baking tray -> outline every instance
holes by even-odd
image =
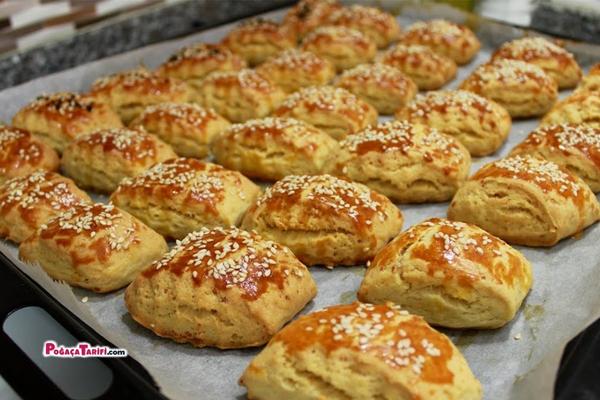
[[[519,248],[532,263],[534,272],[534,287],[513,322],[501,329],[490,331],[458,330],[443,330],[463,352],[475,374],[483,383],[485,399],[513,399],[550,398],[563,349],[567,342],[600,316],[600,302],[597,285],[600,280],[600,227],[597,223],[575,239],[567,239],[550,249]],[[246,392],[236,384],[238,378],[249,361],[261,349],[230,350],[198,349],[157,337],[134,322],[129,316],[124,305],[122,290],[108,295],[98,295],[50,280],[40,268],[23,264],[18,260],[16,246],[2,242],[0,252],[74,315],[111,343],[129,349],[129,354],[143,365],[166,396],[179,399],[198,398],[239,398]],[[199,41],[216,42],[231,28],[230,24],[181,39],[150,46],[117,56],[87,64],[55,74],[0,92],[0,119],[8,121],[16,111],[40,93],[65,90],[86,91],[94,78],[142,64],[154,68],[181,46]],[[401,24],[406,27],[412,20],[442,17],[472,26],[482,41],[483,49],[472,63],[459,69],[458,77],[447,87],[454,88],[474,68],[489,58],[491,50],[503,42],[527,34],[523,30],[494,22],[439,5],[415,6],[406,3],[399,11]],[[308,312],[329,305],[353,301],[364,272],[365,266],[336,268],[332,271],[321,268],[311,268],[320,293],[302,312]],[[515,121],[508,141],[494,156],[474,159],[472,172],[485,163],[504,156],[538,124],[537,120]],[[420,205],[401,205],[407,227],[429,217],[444,217],[448,203]],[[567,46],[585,68],[600,60],[600,47],[582,43],[568,42]],[[267,18],[280,19],[286,10],[263,14]],[[95,199],[105,201],[101,196]]]

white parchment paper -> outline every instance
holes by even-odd
[[[488,331],[444,330],[465,355],[473,371],[483,385],[486,399],[551,399],[557,367],[565,344],[580,331],[600,316],[600,297],[597,292],[600,278],[600,224],[595,224],[576,239],[567,239],[550,249],[519,248],[532,263],[534,274],[533,288],[515,319],[502,329]],[[98,295],[53,281],[38,267],[25,265],[17,260],[17,247],[2,241],[0,248],[25,272],[74,313],[116,345],[127,348],[130,354],[146,367],[167,396],[176,399],[226,399],[243,398],[245,391],[237,385],[237,380],[248,363],[260,349],[224,351],[212,349],[198,349],[159,338],[135,323],[128,314],[124,304],[122,290],[108,295]],[[219,40],[231,26],[225,26],[178,40],[158,44],[54,74],[0,92],[0,119],[8,122],[18,109],[43,92],[66,91],[86,91],[94,78],[142,64],[154,68],[181,46],[198,41],[214,42]],[[317,297],[304,309],[303,313],[330,305],[354,301],[365,267],[342,268],[331,270],[311,268],[319,290]],[[455,87],[475,67],[488,59],[493,45],[519,34],[517,29],[484,23],[478,33],[485,46],[472,63],[460,68],[457,79],[448,87]],[[473,160],[472,172],[477,170],[482,164],[504,156],[538,124],[537,120],[515,121],[509,139],[494,156]],[[406,227],[430,217],[445,217],[447,203],[424,205],[402,205]],[[400,20],[405,27],[416,15],[428,17],[440,16],[429,9],[402,13]],[[600,49],[584,45],[585,53],[579,59],[600,61]],[[280,11],[265,15],[279,19],[284,13]],[[442,8],[442,16],[457,19],[460,15],[446,15]],[[85,304],[80,300],[84,297],[90,298]]]

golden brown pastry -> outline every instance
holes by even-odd
[[[585,92],[590,92],[600,96],[600,63],[599,63],[592,66],[589,71],[587,75],[581,80],[574,93]]]
[[[153,135],[148,134],[141,131],[119,128],[120,129],[101,130],[78,138],[65,149],[61,162],[61,170],[75,181],[79,186],[106,193],[113,192],[124,178],[136,176],[156,163],[177,157],[172,148]]]
[[[275,110],[273,115],[280,117],[287,117],[301,120],[327,133],[334,138],[339,140],[350,134],[354,133],[376,123],[378,118],[377,111],[370,105],[344,89],[330,86],[305,88],[287,97],[280,107]]]
[[[134,129],[141,129],[158,137],[170,145],[177,154],[184,157],[205,158],[209,152],[208,146],[214,138],[230,126],[229,122],[211,109],[206,109],[195,104],[160,103],[146,108],[130,125]]]
[[[384,196],[373,191],[361,184],[353,183],[327,175],[305,176],[291,175],[275,183],[250,207],[243,220],[242,227],[247,230],[256,230],[264,237],[289,247],[304,264],[332,266],[339,265],[357,265],[370,259],[393,237],[401,230],[403,220],[402,213]]]
[[[542,125],[559,124],[567,123],[574,124],[585,124],[596,128],[600,128],[600,93],[596,93],[587,91],[578,91],[564,99],[557,102],[543,118],[541,122]]]
[[[365,185],[397,202],[406,203],[439,202],[449,200],[468,177],[471,159],[468,152],[458,140],[422,125],[414,125],[404,121],[389,121],[366,129],[349,136],[340,143],[341,150],[335,159],[331,173]]]
[[[265,343],[315,296],[317,288],[307,268],[295,258],[288,249],[274,242],[263,240],[259,235],[234,228],[204,228],[199,231],[192,232],[165,256],[148,267],[126,290],[125,301],[131,316],[138,322],[158,335],[199,347],[211,346],[224,349],[257,346]]]
[[[0,184],[12,178],[28,175],[37,170],[56,171],[59,165],[59,158],[54,149],[31,134],[29,131],[9,126],[0,126]]]
[[[361,301],[376,303],[394,302],[411,313],[422,316],[430,324],[453,328],[499,328],[512,320],[532,285],[532,266],[522,254],[504,242],[474,225],[437,218],[433,218],[412,227],[399,235],[378,253],[368,268],[357,295]]]
[[[500,148],[509,135],[511,127],[511,118],[508,112],[501,106],[493,101],[471,92],[459,90],[445,90],[441,91],[434,91],[421,95],[417,95],[416,99],[405,107],[399,108],[394,116],[399,120],[406,120],[413,123],[423,124],[456,138],[468,149],[471,155],[478,157],[491,154]]]
[[[257,70],[261,75],[273,82],[280,87],[287,93],[294,92],[304,87],[325,85],[332,80],[335,75],[335,68],[331,62],[310,52],[296,49],[289,49],[273,56],[260,65]]]
[[[512,150],[511,155],[521,155],[528,154],[541,157],[565,168],[585,181],[594,192],[600,192],[600,128],[594,128],[590,126],[569,124],[562,124],[558,125],[548,125],[539,127],[530,133],[526,139]]]
[[[328,160],[339,151],[339,146],[336,140],[318,129],[301,121],[290,118],[266,118],[264,119],[250,120],[243,124],[236,124],[218,136],[212,144],[211,149],[217,163],[222,164],[226,168],[239,171],[246,176],[259,179],[275,181],[289,175],[307,174],[312,175],[323,173]]]
[[[27,130],[59,152],[66,148],[67,144],[78,136],[101,129],[116,128],[122,126],[119,116],[107,105],[91,97],[67,92],[62,92],[38,96],[35,100],[24,107],[13,117],[12,126]]]
[[[481,65],[468,77],[460,84],[460,89],[470,91],[493,100],[507,110],[512,117],[532,117],[544,114],[552,107],[557,98],[557,83],[539,67],[522,61],[502,59]]]
[[[522,61],[536,65],[544,70],[550,77],[556,81],[559,89],[574,88],[582,78],[582,71],[573,55],[562,47],[542,37],[526,37],[505,43],[493,54],[492,59],[512,59]]]
[[[119,115],[124,124],[128,124],[140,114],[146,106],[166,102],[184,103],[190,100],[192,94],[191,90],[184,82],[174,78],[159,76],[143,68],[136,69],[122,72],[98,79],[92,85],[90,95],[110,105]]]
[[[0,186],[0,237],[9,239],[18,244],[34,233],[36,229],[53,217],[64,211],[70,210],[76,203],[92,201],[88,195],[77,187],[73,181],[56,173],[40,170],[27,175],[11,179]]]
[[[455,77],[457,69],[456,63],[451,59],[436,53],[428,47],[417,45],[411,45],[397,44],[380,55],[377,59],[378,62],[394,67],[398,69],[414,81],[420,90],[430,90],[439,89]]]
[[[71,285],[85,288],[100,293],[110,292],[128,285],[145,267],[168,251],[168,246],[163,238],[135,218],[111,205],[97,204],[78,204],[49,221],[19,246],[19,256],[24,262],[37,263],[54,279],[64,281]]]
[[[401,36],[401,43],[408,45],[420,45],[428,47],[437,53],[451,59],[455,62],[460,65],[466,64],[470,62],[480,49],[481,45],[477,37],[468,27],[445,20],[441,19],[434,19],[427,21],[419,21],[414,23],[405,30]]]
[[[205,227],[238,225],[247,209],[255,200],[260,193],[260,188],[238,172],[230,171],[216,165],[189,158],[177,158],[158,164],[133,178],[123,180],[111,197],[111,202],[135,216],[164,236],[176,239],[182,239],[189,233]]]
[[[414,98],[418,90],[416,85],[410,78],[406,76],[398,69],[384,64],[377,63],[375,64],[363,64],[342,73],[336,82],[336,86],[346,89],[371,105],[381,114],[392,114],[399,108],[405,105]]]
[[[377,49],[375,43],[367,36],[357,30],[340,26],[324,26],[316,29],[311,32],[302,40],[301,47],[302,50],[314,53],[320,57],[329,60],[335,67],[338,72],[351,68],[360,64],[369,62],[375,57]]]
[[[337,0],[299,0],[288,12],[284,18],[284,24],[292,29],[300,39],[316,28],[327,24],[328,19],[332,12],[342,7]]]
[[[237,71],[247,67],[246,61],[240,56],[224,46],[219,44],[198,43],[181,49],[173,55],[157,69],[156,73],[160,76],[170,77],[183,80],[194,90],[198,90],[201,85],[202,80],[212,72],[219,71]]]
[[[214,72],[204,79],[203,83],[197,94],[197,101],[206,108],[213,108],[216,112],[232,122],[243,122],[255,118],[265,117],[282,102],[286,93],[280,88],[262,76],[254,70],[244,69],[239,71],[219,72]]]
[[[336,305],[301,317],[280,331],[252,361],[241,377],[240,384],[246,387],[250,399],[273,400],[345,399],[349,400],[382,399],[412,400],[417,399],[476,400],[482,399],[482,389],[459,350],[453,344],[449,338],[430,327],[421,317],[409,314],[390,304],[375,305],[359,303]]]
[[[522,156],[517,155],[487,164],[474,174],[458,191],[452,201],[448,210],[448,218],[474,224],[510,243],[531,246],[552,246],[563,238],[576,234],[600,219],[600,204],[588,186],[582,180],[565,169],[552,162],[526,155]]]
[[[378,48],[384,48],[399,38],[400,34],[400,26],[394,16],[377,8],[355,4],[350,6],[340,8],[330,14],[328,21],[331,25],[338,26],[343,26],[358,30],[374,41]]]
[[[255,66],[261,63],[271,56],[285,49],[295,47],[296,43],[296,36],[294,31],[287,26],[279,24],[273,21],[267,20],[260,18],[253,18],[244,21],[231,30],[222,41],[223,45],[244,58],[250,66]]]

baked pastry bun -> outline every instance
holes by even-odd
[[[53,172],[39,170],[27,175],[10,179],[0,186],[0,237],[6,238],[18,244],[34,233],[36,229],[53,217],[64,211],[70,210],[76,204],[82,202],[91,202],[89,196],[78,188],[73,181]]]
[[[391,66],[398,69],[415,82],[419,89],[424,90],[432,90],[440,88],[449,82],[455,77],[457,70],[456,63],[452,60],[435,52],[428,47],[417,45],[410,45],[398,44],[384,52],[377,58],[377,62]]]
[[[307,174],[312,175],[323,173],[328,160],[339,151],[338,142],[327,134],[312,126],[301,121],[289,118],[267,118],[263,119],[251,120],[243,124],[236,124],[219,135],[211,145],[212,152],[217,162],[226,168],[239,171],[246,176],[263,180],[277,180],[289,175]]]
[[[517,155],[487,164],[474,174],[457,192],[448,209],[448,218],[474,224],[510,243],[531,246],[552,246],[562,239],[577,233],[600,219],[600,204],[591,190],[582,180],[565,169],[552,162],[526,155],[522,156]]]
[[[244,21],[232,29],[225,37],[222,42],[223,45],[244,58],[250,66],[255,66],[261,63],[271,56],[285,49],[295,47],[296,43],[296,36],[293,30],[287,26],[279,24],[273,21],[267,20],[260,18],[253,18]]]
[[[336,158],[331,173],[368,186],[373,190],[385,195],[395,202],[406,203],[439,202],[449,200],[468,177],[471,161],[468,151],[458,140],[422,125],[414,125],[404,121],[389,121],[366,129],[350,136],[340,142],[341,150]]]
[[[232,122],[243,122],[255,118],[265,117],[285,99],[285,92],[280,88],[254,70],[244,69],[239,71],[215,72],[205,78],[197,94],[197,101],[206,108],[213,108],[216,112]]]
[[[540,157],[553,162],[567,169],[572,173],[578,176],[587,183],[591,190],[595,192],[600,192],[600,128],[594,128],[590,126],[569,124],[562,124],[558,125],[548,125],[539,127],[530,133],[526,139],[512,150],[511,155],[522,155],[527,154]]]
[[[19,246],[19,256],[24,262],[37,263],[54,279],[64,281],[69,284],[101,293],[117,290],[129,284],[145,267],[169,250],[164,238],[130,215],[111,205],[97,204],[78,204],[49,221]]]
[[[376,252],[401,230],[403,220],[402,213],[384,196],[373,191],[361,184],[353,183],[327,175],[306,176],[290,175],[275,183],[249,209],[242,222],[242,227],[247,230],[256,230],[264,237],[289,247],[305,265],[323,265],[327,266],[360,264],[372,258]]]
[[[240,384],[248,389],[248,398],[265,400],[288,399],[300,400],[341,398],[348,399],[421,399],[480,400],[482,396],[481,386],[471,371],[465,359],[449,338],[433,329],[420,317],[409,314],[390,304],[375,305],[359,303],[337,305],[300,317],[281,330],[251,362],[241,377]]]
[[[350,6],[340,8],[330,14],[328,21],[331,25],[338,26],[342,26],[358,30],[371,39],[376,44],[378,48],[384,48],[399,38],[400,34],[400,26],[394,16],[377,8],[355,4]]]
[[[387,115],[392,114],[399,108],[405,105],[414,98],[418,90],[415,83],[398,69],[384,64],[377,63],[375,64],[366,64],[360,65],[350,70],[344,71],[336,81],[335,85],[347,90],[373,106],[379,113]]]
[[[441,19],[434,19],[427,21],[418,21],[409,26],[402,34],[400,40],[404,45],[420,45],[428,47],[435,52],[453,60],[456,64],[463,65],[469,63],[480,49],[481,45],[477,37],[468,27],[445,20]]]
[[[109,193],[115,190],[123,178],[136,176],[156,163],[177,157],[175,153],[170,147],[155,136],[139,131],[122,128],[117,129],[101,130],[78,138],[65,149],[61,162],[61,170],[75,181],[79,186],[100,192]]]
[[[177,154],[184,157],[205,158],[209,152],[208,145],[217,135],[229,127],[230,123],[211,109],[206,109],[195,104],[160,103],[146,108],[130,125],[133,129],[143,130],[156,136],[170,145]]]
[[[190,88],[184,82],[174,78],[159,76],[143,68],[121,72],[105,77],[96,80],[92,85],[90,95],[108,104],[117,112],[124,124],[128,124],[134,119],[149,105],[167,102],[184,103],[190,101],[192,93]]]
[[[557,102],[543,118],[541,122],[542,125],[561,124],[567,123],[574,124],[585,124],[596,128],[600,128],[600,93],[586,92],[581,91],[573,94],[562,100]]]
[[[106,104],[88,96],[65,92],[38,96],[35,100],[24,107],[15,114],[12,121],[14,127],[27,130],[60,153],[67,145],[71,141],[78,136],[95,131],[99,129],[117,128],[122,126],[119,116]]]
[[[590,92],[600,96],[600,63],[599,63],[592,66],[589,71],[587,75],[581,80],[574,93],[585,92]]]
[[[257,71],[266,78],[273,82],[287,93],[291,93],[305,87],[325,85],[333,79],[336,73],[335,68],[331,62],[310,52],[296,49],[288,49],[268,59],[263,63],[257,67]]]
[[[238,172],[229,171],[215,164],[205,163],[195,159],[185,158],[177,158],[158,164],[133,178],[123,180],[111,197],[111,202],[135,216],[164,236],[176,239],[182,239],[189,233],[204,227],[227,226],[238,225],[247,209],[255,200],[260,193],[260,188]]]
[[[327,133],[335,139],[339,140],[348,135],[364,129],[369,125],[376,124],[378,116],[377,111],[370,105],[344,89],[330,86],[305,88],[288,96],[278,109],[272,114],[279,117],[286,117],[301,120]]]
[[[238,348],[262,345],[309,302],[316,294],[316,285],[306,267],[296,259],[288,249],[274,242],[263,240],[259,235],[234,228],[217,228],[209,229],[205,228],[191,233],[161,259],[155,262],[136,278],[125,292],[125,303],[133,319],[158,335],[199,347]]]
[[[375,57],[377,49],[376,44],[367,36],[357,30],[340,26],[324,26],[316,29],[305,36],[301,43],[301,49],[305,51],[309,51],[317,55],[322,58],[329,60],[335,67],[338,72],[369,62]]]
[[[582,71],[573,55],[562,47],[542,37],[526,37],[519,39],[513,40],[504,44],[494,52],[492,59],[511,59],[523,61],[536,65],[544,70],[550,77],[556,81],[559,89],[574,88],[582,78]]]
[[[469,151],[472,156],[479,157],[489,155],[497,151],[508,137],[511,127],[511,118],[508,112],[501,106],[493,101],[471,92],[460,90],[444,90],[440,91],[433,91],[420,95],[405,107],[398,109],[395,115],[397,119],[426,125],[458,139]]]
[[[9,126],[0,126],[0,184],[12,178],[28,175],[36,170],[57,171],[59,164],[59,157],[52,147],[31,134],[29,131]]]
[[[239,55],[233,52],[225,46],[218,44],[197,43],[181,49],[173,55],[157,69],[156,73],[160,76],[170,77],[185,81],[193,90],[197,90],[201,85],[202,80],[211,73],[217,71],[237,71],[247,67],[246,61]]]
[[[284,18],[284,24],[294,31],[299,39],[303,38],[306,34],[319,27],[327,24],[328,19],[332,12],[343,6],[336,0],[299,0],[288,12]]]
[[[377,303],[394,302],[411,313],[422,316],[429,324],[452,328],[499,328],[512,320],[532,285],[532,274],[531,265],[522,254],[504,242],[474,225],[437,218],[433,218],[412,227],[399,235],[378,253],[368,268],[358,293],[358,298],[363,302]]]
[[[556,82],[539,67],[522,61],[502,59],[497,60],[478,66],[460,85],[459,89],[470,91],[492,100],[504,107],[512,117],[518,118],[539,116],[547,112],[557,99],[558,92]]]

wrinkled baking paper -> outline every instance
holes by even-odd
[[[533,265],[534,277],[533,288],[513,322],[501,329],[485,331],[467,330],[444,330],[464,354],[477,378],[482,382],[486,399],[551,399],[555,376],[564,346],[575,335],[600,316],[600,297],[597,292],[600,279],[600,224],[596,224],[575,239],[567,239],[550,249],[519,248]],[[160,338],[135,323],[127,313],[123,299],[123,290],[107,295],[99,295],[51,281],[39,267],[25,265],[17,260],[17,247],[2,241],[0,249],[15,261],[18,266],[70,310],[116,345],[124,347],[150,372],[166,396],[175,399],[225,399],[244,398],[245,390],[236,383],[246,366],[259,349],[233,350],[198,349]],[[230,29],[229,25],[177,40],[157,44],[51,75],[0,92],[0,119],[8,121],[17,110],[42,92],[66,91],[85,91],[95,78],[141,64],[154,68],[181,46],[199,41],[216,42]],[[471,24],[485,46],[472,63],[459,69],[458,76],[449,87],[455,87],[477,65],[487,60],[493,47],[502,42],[523,35],[518,29],[465,16],[457,11],[438,6],[421,9],[405,7],[399,19],[404,27],[417,18],[443,17]],[[301,312],[306,313],[329,305],[352,302],[365,271],[364,267],[341,267],[334,270],[311,268],[319,289],[318,296]],[[536,126],[537,121],[515,121],[509,139],[496,155],[473,160],[472,172],[477,170],[482,164],[504,156]],[[421,205],[401,205],[407,227],[431,217],[444,217],[448,203]],[[576,52],[580,61],[587,66],[593,61],[600,61],[600,46],[576,45],[570,49]],[[284,12],[278,11],[264,16],[280,19]],[[90,298],[85,304],[80,300],[84,297]]]

